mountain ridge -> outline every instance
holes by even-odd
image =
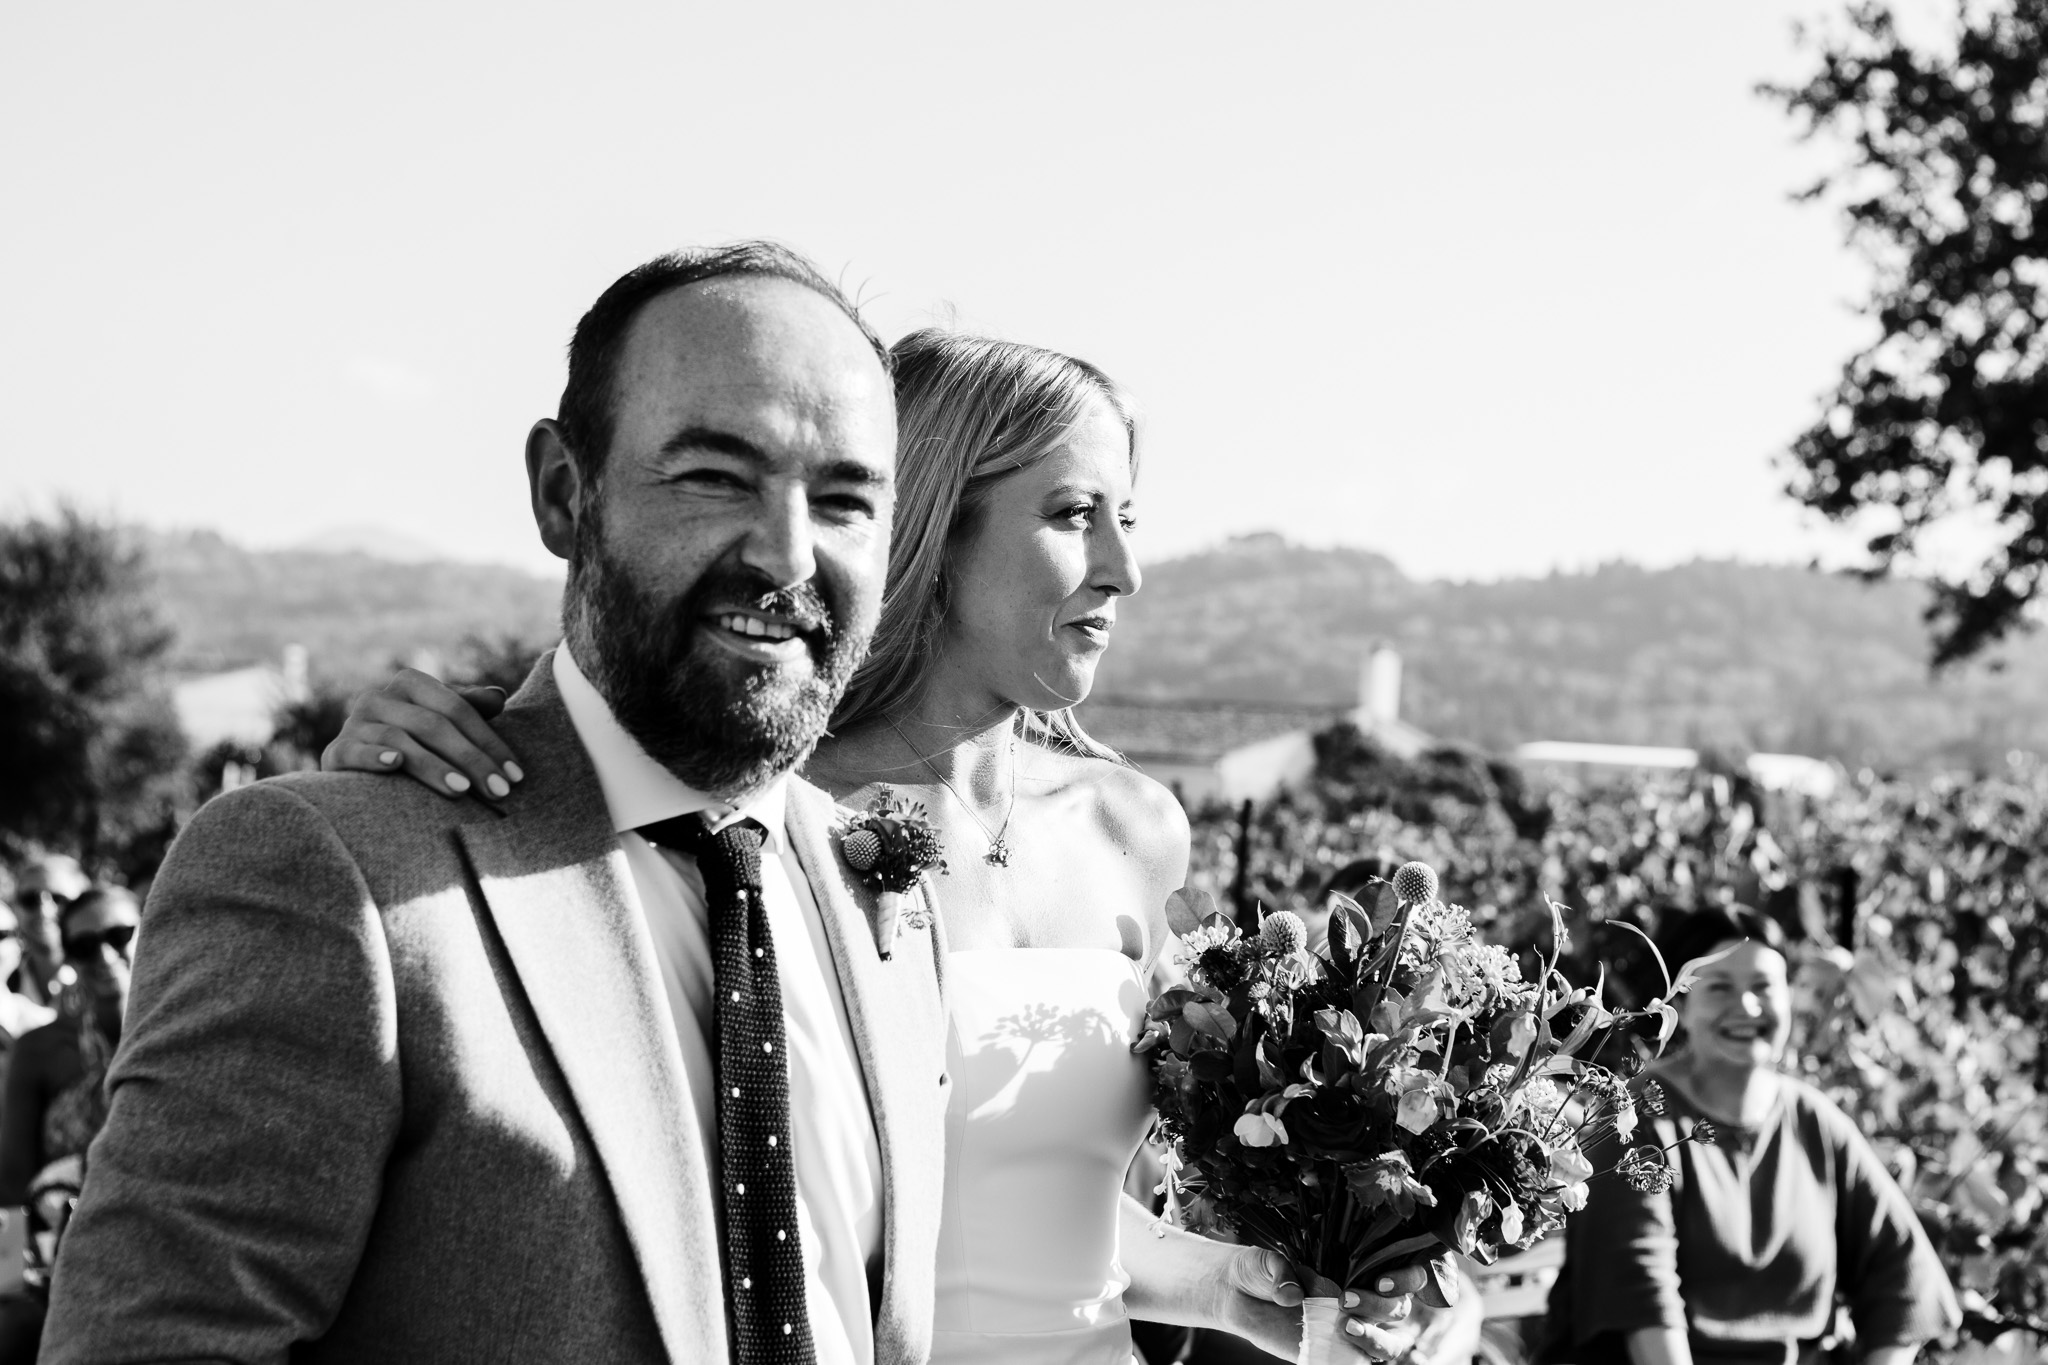
[[[1125,697],[1170,697],[1191,677],[1203,679],[1202,695],[1246,701],[1341,702],[1356,696],[1358,670],[1374,640],[1391,642],[1405,659],[1403,718],[1433,733],[1495,750],[1537,738],[1803,752],[1860,764],[1988,764],[2010,749],[2048,747],[2048,640],[2027,636],[2000,650],[1999,666],[1979,662],[1931,678],[1918,584],[1876,583],[1790,566],[1703,559],[1656,570],[1621,562],[1534,577],[1455,582],[1410,580],[1382,555],[1358,549],[1312,549],[1261,536],[1153,566],[1118,626],[1118,640],[1098,672],[1097,690]]]
[[[1621,562],[1533,577],[1472,581],[1415,580],[1372,549],[1305,547],[1264,532],[1147,566],[1142,592],[1120,605],[1114,645],[1098,670],[1097,695],[1160,701],[1190,699],[1288,705],[1349,705],[1357,695],[1358,668],[1375,640],[1392,642],[1405,660],[1403,718],[1437,736],[1494,750],[1543,739],[1805,752],[1860,765],[1990,765],[2011,748],[2048,750],[2048,639],[2030,635],[2002,649],[2003,669],[1975,663],[1931,679],[1918,585],[1865,582],[1793,566],[1702,560],[1655,570]],[[307,646],[316,678],[358,686],[423,649],[458,659],[467,639],[548,641],[558,634],[560,583],[514,567],[444,561],[392,562],[357,552],[244,549],[211,532],[137,533],[177,639],[172,666],[188,674],[275,660],[288,642]]]

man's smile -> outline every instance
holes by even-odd
[[[811,657],[811,646],[804,628],[786,617],[743,609],[714,610],[702,618],[706,634],[723,646],[751,662],[769,665],[787,665]]]
[[[740,612],[720,613],[714,620],[720,628],[739,634],[761,639],[780,640],[794,638],[798,632],[795,627],[786,621]]]

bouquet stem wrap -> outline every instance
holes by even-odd
[[[1342,1335],[1342,1326],[1345,1315],[1338,1297],[1307,1297],[1303,1303],[1302,1338],[1297,1357],[1297,1365],[1355,1365],[1359,1354]]]

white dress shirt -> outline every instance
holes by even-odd
[[[634,830],[662,820],[699,811],[714,811],[713,828],[747,817],[763,825],[762,887],[776,955],[785,1018],[796,1198],[808,1305],[818,1365],[872,1365],[874,1349],[870,1273],[879,1284],[882,1247],[881,1164],[872,1115],[821,914],[784,830],[786,781],[780,779],[736,808],[692,789],[653,759],[622,727],[563,645],[554,653],[553,674],[574,728],[593,764],[650,931],[681,1050],[695,1120],[714,1170],[719,1156],[714,1057],[714,972],[702,878],[691,855],[653,847]]]

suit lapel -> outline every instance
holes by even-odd
[[[826,794],[801,779],[790,782],[785,821],[791,845],[809,881],[827,932],[858,1059],[865,1081],[883,1168],[886,1288],[876,1310],[876,1360],[921,1359],[928,1346],[943,1132],[944,1018],[936,979],[935,922],[929,929],[899,927],[893,957],[884,961],[878,947],[883,921],[874,897],[854,881],[839,855],[833,829],[838,809]]]
[[[588,1132],[616,1203],[671,1358],[681,1361],[727,1357],[715,1191],[654,950],[625,857],[613,835],[596,779],[552,684],[545,655],[501,723],[531,775],[512,799],[509,818],[461,826],[461,833],[483,900]]]

